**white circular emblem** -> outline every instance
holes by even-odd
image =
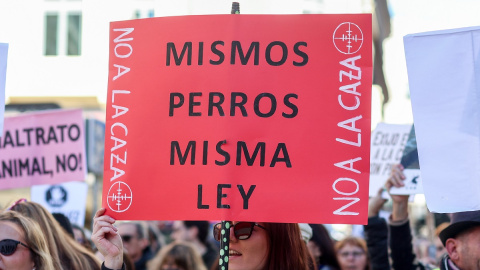
[[[363,41],[363,34],[359,26],[353,23],[349,22],[345,22],[337,26],[333,34],[333,42],[338,51],[344,54],[351,54],[355,53],[362,47]]]
[[[123,212],[129,209],[132,203],[132,192],[130,188],[126,183],[122,182],[116,182],[111,186],[107,195],[107,203],[110,209],[115,212]]]

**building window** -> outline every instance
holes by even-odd
[[[81,53],[81,32],[82,16],[79,14],[69,14],[68,17],[68,30],[67,51],[67,55],[80,55]]]
[[[76,0],[44,0],[44,50],[44,56],[80,56],[82,52],[82,1]]]
[[[58,33],[58,15],[56,14],[47,14],[46,17],[45,23],[46,27],[45,50],[45,55],[57,55]]]

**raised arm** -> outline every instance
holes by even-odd
[[[388,228],[385,219],[379,217],[378,215],[380,210],[386,201],[382,196],[383,189],[384,188],[380,189],[375,197],[370,198],[368,210],[368,224],[364,226],[365,239],[367,243],[368,252],[370,256],[372,270],[381,270],[390,269],[389,259],[388,254]]]
[[[102,208],[95,213],[94,221],[93,230],[91,238],[93,242],[101,254],[104,256],[105,260],[102,266],[102,269],[125,269],[123,262],[123,247],[122,240],[120,236],[117,232],[117,228],[114,226],[115,220],[109,216],[104,215],[106,209]]]
[[[390,194],[393,202],[392,211],[389,222],[390,222],[390,244],[392,263],[392,268],[398,270],[411,269],[415,269],[415,263],[414,265],[415,256],[413,252],[412,238],[408,214],[408,203],[409,195],[394,195]],[[389,192],[392,187],[403,187],[404,185],[405,176],[403,173],[404,168],[401,164],[397,164],[393,166],[390,176],[385,185],[385,186]]]

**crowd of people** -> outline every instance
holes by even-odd
[[[402,165],[394,165],[387,181],[376,197],[371,198],[368,211],[368,224],[364,226],[364,237],[349,236],[334,242],[325,226],[318,224],[277,223],[234,221],[229,233],[228,268],[232,270],[394,270],[413,269],[480,270],[480,211],[453,213],[449,224],[443,224],[437,228],[436,260],[422,261],[416,256],[408,208],[409,195],[391,195],[392,209],[387,221],[378,214],[387,200],[382,197],[382,192],[393,187],[401,187],[405,178]],[[91,233],[85,228],[72,224],[61,214],[48,212],[41,204],[21,199],[0,212],[0,270],[81,270],[85,269],[166,270],[221,270],[219,259],[222,254],[219,250],[219,242],[225,233],[219,225],[206,221],[116,221],[105,213],[103,208],[96,212]]]

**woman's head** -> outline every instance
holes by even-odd
[[[151,270],[206,270],[205,266],[200,255],[191,244],[184,242],[174,242],[162,248],[152,260],[148,264],[148,269]]]
[[[32,220],[12,211],[0,212],[0,269],[10,269],[29,270],[33,269],[42,270],[53,270],[52,258],[49,254],[45,238],[38,224]]]
[[[339,262],[341,270],[370,270],[370,265],[366,243],[363,239],[355,237],[348,237],[340,241],[335,244],[335,249],[337,253],[338,262]]]
[[[334,268],[338,269],[339,266],[335,252],[334,243],[331,238],[326,228],[321,224],[309,224],[312,229],[312,237],[307,245],[311,253],[315,260],[318,265],[327,265]]]
[[[100,261],[95,257],[93,253],[89,251],[78,243],[69,235],[65,231],[55,219],[52,214],[41,205],[34,202],[21,201],[16,203],[8,209],[21,213],[25,216],[30,217],[38,223],[46,239],[48,249],[52,257],[55,269],[70,269],[74,270],[79,269],[100,269]]]
[[[55,232],[55,226],[50,225],[54,219],[52,215],[49,219],[49,213],[42,207],[36,203],[19,200],[10,207],[9,210],[14,211],[29,217],[36,221],[39,225],[41,229],[44,233],[47,244],[49,251],[52,256],[55,266],[60,266],[60,261],[58,252],[58,248],[55,241],[55,235],[58,235]],[[60,228],[60,225],[57,226]]]
[[[274,223],[233,222],[233,229],[230,229],[229,264],[229,268],[233,270],[256,270],[260,269],[265,270],[281,270],[294,269],[305,270],[309,268],[313,263],[308,253],[305,243],[303,242],[298,224]]]
[[[89,239],[85,234],[85,229],[75,224],[72,224],[72,227],[74,238],[79,244],[83,246],[87,249],[91,251],[93,251],[93,249]]]

